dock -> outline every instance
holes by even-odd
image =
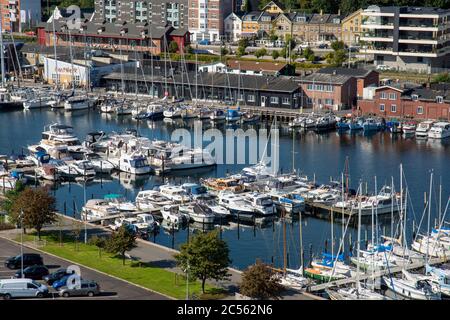
[[[386,269],[374,272],[375,273],[365,273],[359,276],[359,280],[363,281],[370,278],[379,278],[391,274],[395,274],[401,272],[403,269],[408,270],[418,269],[425,266],[425,262],[416,262],[406,265],[408,266],[395,266],[391,268]],[[309,289],[309,291],[314,292],[322,291],[329,288],[342,286],[357,282],[356,276],[348,278],[332,281],[312,286]],[[429,264],[432,265],[441,264],[450,261],[450,257],[446,259],[438,258],[434,258],[430,259]]]

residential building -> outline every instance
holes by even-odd
[[[304,96],[304,102],[303,106],[315,110],[337,110],[348,109],[356,107],[358,96],[363,96],[362,88],[373,85],[378,85],[379,81],[379,72],[362,69],[334,68],[322,68],[317,72],[302,78],[300,82]]]
[[[161,26],[170,25],[176,28],[187,28],[188,24],[188,0],[154,0],[150,1],[138,0],[129,0],[125,1],[113,0],[95,0],[95,8],[94,21],[98,23],[108,22],[111,23],[147,23]]]
[[[259,18],[260,17],[262,13],[259,11],[253,11],[251,12],[243,15],[242,18],[242,30],[241,37],[244,38],[249,38],[256,37],[258,34],[260,29]]]
[[[306,27],[305,37],[305,41],[312,43],[329,42],[339,40],[341,40],[342,33],[341,32],[341,14],[323,14],[322,12],[317,14],[313,14],[310,18]]]
[[[261,10],[268,13],[277,14],[284,13],[284,10],[281,5],[275,2],[276,1],[271,1]]]
[[[365,52],[374,55],[374,65],[385,65],[399,71],[412,71],[426,73],[433,73],[446,71],[450,66],[450,10],[428,7],[386,7],[370,6],[362,12],[363,22],[362,26],[363,32],[362,41],[366,42],[368,46]]]
[[[342,25],[341,29],[342,33],[341,40],[348,46],[350,46],[358,44],[360,40],[362,29],[361,30],[362,19],[362,15],[363,10],[360,9],[350,14],[346,17],[342,19]]]
[[[197,78],[194,72],[184,73],[183,74],[177,73],[168,78],[164,77],[163,70],[154,70],[153,87],[148,83],[150,80],[138,79],[137,84],[139,93],[146,94],[153,91],[159,97],[163,97],[166,91],[170,97],[182,98],[187,100],[191,100],[196,97],[200,100],[211,102],[226,102],[258,107],[287,108],[296,109],[300,108],[301,89],[296,81],[291,77],[281,77],[246,75],[219,73],[212,73],[200,72]],[[136,92],[136,80],[134,68],[129,68],[124,71],[124,76],[119,72],[114,72],[102,77],[101,85],[108,90],[119,90],[122,85],[122,78],[125,84],[125,90],[128,92]],[[199,85],[197,91],[192,87],[196,83]],[[151,70],[146,69],[144,74],[150,74]]]
[[[436,120],[450,120],[450,84],[432,84],[428,86],[421,86],[407,87],[391,85],[383,86],[379,87],[375,86],[365,88],[364,96],[358,102],[357,114],[373,114],[387,118],[411,118],[423,120],[427,119]]]
[[[189,31],[192,37],[191,40],[197,42],[203,40],[208,40],[213,42],[220,41],[224,33],[224,21],[233,11],[234,1],[226,0],[189,0]]]
[[[274,19],[273,24],[274,30],[274,34],[278,36],[279,39],[285,41],[288,37],[292,37],[293,33],[293,19],[295,18],[296,14],[297,13],[281,13]]]
[[[224,23],[225,27],[225,41],[232,42],[236,42],[241,38],[242,28],[242,17],[236,13],[232,13],[225,19]]]
[[[189,42],[189,32],[184,29],[176,29],[172,26],[159,26],[147,23],[141,23],[137,24],[124,22],[119,24],[111,23],[97,23],[90,21],[83,21],[80,28],[76,28],[70,29],[70,26],[65,19],[59,19],[52,23],[47,23],[41,24],[38,28],[38,42],[40,45],[53,46],[55,33],[58,46],[69,46],[71,40],[72,46],[77,47],[106,50],[117,51],[135,51],[149,53],[157,55],[168,50],[168,45],[172,40],[178,44],[178,50],[182,50]]]
[[[292,22],[292,34],[293,38],[299,41],[304,42],[306,41],[307,37],[307,33],[309,29],[308,23],[312,16],[313,15],[302,13],[297,13],[293,19]]]
[[[0,0],[0,10],[2,25],[2,30],[8,32],[21,32],[26,29],[30,29],[35,26],[41,22],[41,1],[33,0]]]
[[[276,34],[275,25],[275,21],[280,14],[281,13],[275,12],[269,12],[263,11],[258,18],[259,31],[260,31],[259,35],[264,38],[269,38],[272,34]]]

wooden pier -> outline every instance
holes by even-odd
[[[373,273],[365,273],[359,276],[359,280],[362,281],[372,278],[379,278],[383,276],[390,274],[395,274],[401,272],[403,269],[408,270],[418,269],[425,266],[425,262],[417,262],[402,266],[394,266],[388,269],[384,269]],[[309,291],[314,292],[322,291],[329,288],[342,286],[354,283],[357,281],[356,276],[348,278],[332,281],[312,286],[309,289]],[[450,256],[448,259],[434,258],[430,259],[429,264],[432,265],[441,264],[450,261]]]

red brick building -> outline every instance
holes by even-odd
[[[358,106],[357,113],[362,115],[369,114],[373,114],[387,118],[412,118],[422,120],[428,119],[435,120],[450,120],[450,84],[433,84],[429,87],[403,88],[399,88],[392,86],[386,86],[370,88],[365,88],[365,93],[362,99],[358,100]]]
[[[358,97],[363,96],[363,88],[372,85],[377,86],[379,82],[379,74],[375,71],[360,69],[334,68],[323,68],[316,72],[307,76],[300,81],[304,97],[304,107],[319,110],[325,109],[334,110],[350,109],[356,107]]]
[[[117,24],[111,23],[96,23],[88,21],[82,21],[80,29],[68,29],[66,21],[62,19],[55,21],[55,26],[53,29],[53,23],[43,23],[38,28],[38,41],[40,45],[53,46],[55,32],[58,46],[68,46],[71,38],[73,47],[84,47],[87,45],[91,49],[100,49],[116,51],[120,50],[146,52],[158,55],[167,50],[170,42],[173,41],[177,43],[179,51],[184,48],[189,44],[190,35],[188,31],[184,29],[176,29],[171,26],[156,26],[146,23],[131,24],[126,22]]]

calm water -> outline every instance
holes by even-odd
[[[434,189],[438,190],[439,180],[443,182],[442,203],[444,208],[450,193],[450,138],[445,141],[419,141],[413,138],[407,139],[387,133],[377,133],[372,135],[341,133],[334,132],[318,135],[312,132],[292,132],[281,125],[279,146],[280,152],[280,167],[285,173],[294,167],[299,171],[311,177],[315,176],[317,182],[327,182],[331,177],[339,180],[348,156],[351,186],[356,189],[360,179],[369,190],[374,190],[374,180],[376,175],[379,189],[385,183],[390,184],[392,175],[398,191],[399,173],[399,164],[403,163],[407,184],[411,197],[408,214],[408,225],[418,225],[422,216],[424,192],[428,191],[430,171],[434,170],[435,182]],[[173,121],[143,122],[138,123],[130,118],[118,118],[102,115],[92,111],[68,113],[44,110],[27,112],[21,111],[0,113],[0,154],[20,153],[22,148],[39,141],[44,125],[57,122],[72,125],[82,141],[88,132],[99,130],[120,132],[128,128],[138,129],[140,134],[147,137],[169,140],[173,130],[184,127],[192,130],[194,122]],[[233,266],[241,269],[252,263],[258,258],[268,262],[272,260],[277,264],[282,264],[282,229],[279,220],[264,226],[245,226],[232,223],[224,227],[221,234],[227,241],[230,247]],[[140,189],[149,189],[163,183],[163,178],[155,176],[140,177],[131,179],[122,173],[113,177],[104,177],[86,185],[86,198],[99,197],[111,192],[123,193],[132,201]],[[327,243],[329,252],[331,248],[331,222],[312,217],[304,217],[303,234],[305,257],[308,261],[311,254],[321,253]],[[67,214],[72,215],[81,209],[85,197],[83,184],[67,183],[53,190],[58,200],[58,206],[61,211],[66,207]],[[166,178],[179,182],[188,180],[195,181],[201,177],[224,176],[228,173],[237,173],[244,165],[219,165],[215,168],[195,172],[177,173]],[[192,225],[187,229],[168,232],[162,229],[151,241],[175,248],[187,240],[188,236],[202,229],[202,226]],[[299,263],[299,226],[296,220],[287,225],[287,243],[290,267],[297,268]],[[390,234],[390,220],[379,218],[378,234]],[[345,247],[347,251],[356,238],[355,226],[350,226],[346,238]],[[342,230],[341,222],[337,220],[334,224],[334,235],[336,243],[341,238]],[[362,237],[371,239],[370,221],[363,226]],[[438,192],[433,195],[433,222],[437,214]],[[224,131],[223,125],[216,128]],[[208,128],[205,122],[204,129]]]

